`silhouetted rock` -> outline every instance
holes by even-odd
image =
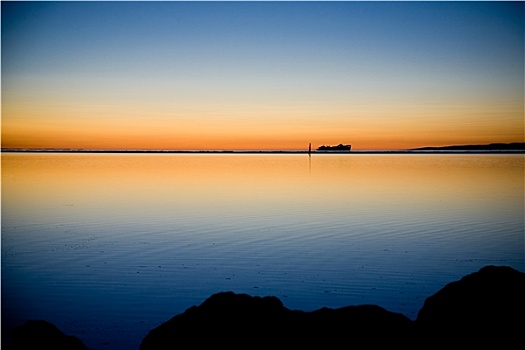
[[[522,348],[524,339],[525,325],[525,274],[508,267],[487,266],[457,281],[448,284],[434,295],[426,299],[424,305],[418,314],[416,321],[419,333],[423,339],[436,345],[448,345],[452,344],[474,346],[495,346],[499,349],[505,349]]]
[[[295,311],[285,308],[279,299],[272,297],[254,297],[244,294],[235,294],[230,291],[213,295],[200,305],[192,307],[151,331],[144,339],[139,349],[143,350],[156,349],[172,349],[183,346],[197,347],[207,345],[249,348],[255,346],[298,346],[315,345],[332,346],[348,343],[362,342],[371,346],[375,344],[383,344],[386,338],[391,345],[397,343],[401,340],[405,341],[412,330],[413,322],[403,315],[390,312],[378,306],[373,305],[351,306],[338,309],[323,308],[312,312]]]
[[[376,305],[349,306],[335,309],[323,308],[310,312],[287,309],[278,298],[271,296],[261,297],[225,292],[212,295],[199,306],[193,306],[154,329],[143,339],[140,350],[158,350],[184,348],[201,348],[206,346],[234,348],[265,348],[299,347],[375,349],[386,347],[400,347],[404,349],[447,348],[486,348],[507,349],[522,348],[525,325],[525,274],[509,267],[486,266],[478,271],[449,284],[427,299],[414,322],[401,314],[390,312]],[[87,350],[78,338],[66,335],[53,325],[45,321],[30,321],[14,330],[11,344],[5,344],[2,338],[2,350],[50,349]]]
[[[12,343],[8,345],[1,344],[5,350],[36,350],[40,349],[45,350],[49,349],[58,350],[87,350],[86,346],[76,337],[67,335],[62,332],[54,325],[46,321],[40,320],[31,320],[13,330],[12,337]]]
[[[376,305],[351,306],[335,309],[324,308],[310,312],[288,310],[276,297],[256,297],[229,292],[214,294],[199,306],[194,306],[151,331],[143,340],[140,350],[153,350],[174,349],[178,347],[213,345],[233,348],[260,346],[321,346],[325,348],[340,347],[376,348],[380,346],[399,346],[405,349],[418,349],[438,346],[442,347],[494,345],[498,348],[513,348],[522,345],[522,335],[525,328],[524,318],[525,274],[509,267],[487,266],[474,273],[448,285],[425,301],[416,321],[412,321],[403,315],[390,312]]]

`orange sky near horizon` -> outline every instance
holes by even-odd
[[[322,145],[352,144],[352,150],[389,150],[406,149],[429,146],[439,146],[477,144],[518,142],[524,141],[520,134],[515,137],[500,137],[496,135],[481,137],[458,134],[447,134],[440,136],[433,133],[420,133],[415,137],[409,139],[408,135],[392,132],[388,130],[380,134],[373,134],[361,135],[348,133],[338,136],[333,134],[323,138],[299,134],[291,135],[287,134],[257,135],[252,134],[244,136],[237,134],[231,134],[219,135],[211,133],[207,135],[203,132],[193,135],[188,131],[179,134],[161,130],[157,131],[135,128],[124,133],[119,133],[114,129],[99,130],[95,129],[71,133],[67,130],[53,130],[49,133],[44,129],[35,128],[36,134],[19,137],[15,134],[12,142],[3,140],[10,139],[9,135],[3,137],[2,148],[7,149],[75,149],[116,150],[148,149],[171,150],[307,150],[310,142],[313,149]]]
[[[46,103],[27,102],[7,103],[2,106],[3,115],[10,117],[2,119],[2,148],[144,149],[205,150],[306,150],[310,142],[314,148],[321,145],[352,144],[354,150],[375,150],[404,149],[431,146],[443,146],[457,144],[474,144],[523,142],[523,122],[520,117],[522,110],[521,106],[502,108],[495,104],[487,103],[476,108],[471,106],[448,107],[406,106],[386,106],[384,111],[380,107],[356,108],[350,105],[336,110],[332,109],[310,111],[304,108],[250,112],[248,108],[230,112],[226,118],[227,111],[216,106],[210,106],[208,111],[191,111],[186,115],[173,110],[174,118],[166,118],[169,109],[141,110],[139,106],[125,108],[112,106],[93,108],[58,103],[46,109]]]

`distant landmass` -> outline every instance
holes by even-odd
[[[476,145],[455,145],[439,147],[431,147],[415,148],[410,150],[419,151],[481,151],[525,151],[525,142],[518,143],[496,143]]]

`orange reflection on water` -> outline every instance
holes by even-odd
[[[34,211],[51,210],[77,211],[81,215],[92,215],[93,219],[107,217],[138,220],[142,217],[160,217],[174,213],[187,213],[196,217],[258,215],[264,211],[275,216],[281,211],[296,211],[302,215],[314,214],[321,207],[339,212],[387,211],[404,213],[417,212],[422,207],[438,210],[447,210],[455,206],[480,213],[523,207],[524,163],[523,156],[515,155],[311,155],[224,154],[26,154],[2,153],[2,189],[3,213],[7,216]]]

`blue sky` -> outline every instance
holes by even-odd
[[[3,138],[6,144],[15,145],[28,138],[57,141],[64,134],[106,126],[117,130],[121,126],[138,129],[149,123],[143,135],[155,136],[154,125],[162,130],[172,130],[174,137],[199,137],[198,128],[206,129],[201,139],[216,142],[240,136],[248,148],[250,132],[254,141],[294,148],[311,140],[323,142],[317,131],[321,128],[328,143],[338,141],[343,134],[362,143],[365,149],[389,143],[401,146],[409,138],[414,146],[423,145],[420,135],[427,135],[432,143],[523,140],[523,121],[516,118],[523,109],[524,47],[523,2],[168,2],[2,2],[2,62]],[[441,123],[455,123],[451,137],[446,137],[447,128],[437,126]],[[286,136],[284,131],[300,123],[296,136]],[[100,141],[109,142],[108,136],[100,135]],[[364,132],[370,135],[368,141],[361,137]]]

